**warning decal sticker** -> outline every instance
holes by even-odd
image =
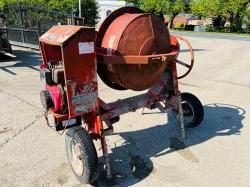
[[[79,42],[79,54],[89,54],[94,53],[94,42]]]

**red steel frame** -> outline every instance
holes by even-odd
[[[139,95],[114,102],[108,104],[103,101],[98,97],[98,103],[100,110],[83,116],[83,119],[87,125],[87,129],[93,138],[101,140],[103,155],[104,155],[107,175],[108,178],[111,178],[111,171],[108,156],[108,151],[105,138],[107,130],[113,130],[112,123],[111,119],[118,117],[123,114],[130,112],[134,112],[139,109],[144,107],[149,108],[153,105],[161,102],[165,102],[165,109],[172,108],[176,109],[180,112],[179,119],[181,125],[182,133],[182,137],[185,138],[185,133],[180,93],[178,86],[178,82],[176,70],[176,62],[172,62],[169,64],[171,71],[166,71],[163,75],[161,79],[150,89],[144,94]],[[173,82],[173,90],[169,91],[167,88],[168,82],[171,79]],[[103,123],[104,121],[109,128],[105,129]]]
[[[86,114],[82,114],[82,119],[87,125],[86,129],[93,138],[101,140],[103,154],[105,158],[105,162],[107,174],[107,177],[111,177],[111,173],[105,136],[106,136],[108,132],[113,130],[113,120],[123,114],[130,112],[134,112],[141,108],[150,108],[154,105],[161,102],[165,103],[165,109],[172,108],[179,110],[179,119],[181,126],[182,133],[182,137],[185,138],[185,133],[181,100],[181,97],[178,85],[178,81],[176,65],[180,46],[179,45],[177,38],[181,39],[188,44],[191,54],[191,65],[184,64],[189,70],[184,76],[188,74],[193,65],[193,52],[191,46],[184,38],[171,36],[171,45],[172,51],[168,54],[160,54],[140,57],[136,56],[114,56],[106,54],[102,51],[107,51],[102,49],[96,49],[97,58],[102,58],[103,63],[122,63],[133,64],[139,60],[140,64],[155,63],[160,62],[168,63],[168,67],[165,72],[157,83],[146,92],[146,93],[110,103],[106,103],[99,98],[98,98],[97,102],[97,106],[96,110]],[[67,114],[62,115],[54,113],[51,109],[50,113],[59,121],[69,120],[71,116]],[[105,122],[108,128],[105,129],[103,122]],[[43,47],[45,46],[41,45],[42,53],[44,53]],[[47,56],[43,54],[44,57]],[[179,64],[183,65],[183,63]],[[45,61],[47,60],[43,59]]]
[[[143,94],[120,100],[110,103],[106,103],[99,98],[98,99],[98,103],[100,110],[95,113],[89,114],[83,117],[85,121],[88,125],[88,129],[87,129],[92,136],[93,137],[101,140],[103,155],[104,155],[107,175],[107,177],[111,178],[111,172],[105,136],[107,135],[108,130],[113,130],[112,119],[113,119],[129,112],[134,112],[139,109],[144,107],[149,108],[154,105],[161,102],[165,103],[164,109],[166,110],[170,108],[177,109],[179,112],[179,121],[181,125],[181,130],[182,138],[185,138],[185,130],[184,126],[182,105],[181,100],[181,96],[178,85],[177,69],[176,67],[177,57],[179,50],[179,44],[176,38],[179,38],[185,42],[187,42],[184,38],[171,36],[171,45],[173,50],[172,53],[176,57],[168,62],[168,70],[164,73],[159,81],[145,93]],[[191,45],[187,45],[190,46],[191,58],[191,66],[184,66],[188,68],[192,68],[193,64],[193,53]],[[102,57],[106,58],[109,60],[116,57],[114,56],[103,55]],[[104,129],[103,122],[105,122],[108,127],[107,129]],[[135,57],[131,57],[130,59],[137,58]],[[175,49],[178,53],[174,53]],[[114,63],[117,62],[115,58]],[[169,82],[173,82],[170,85]],[[119,59],[120,57],[116,58]]]

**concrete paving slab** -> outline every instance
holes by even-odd
[[[107,138],[112,170],[114,177],[113,186],[248,186],[250,181],[249,177],[250,171],[249,149],[250,143],[250,118],[249,114],[250,108],[250,78],[248,62],[250,61],[250,43],[242,40],[234,40],[188,37],[195,50],[195,57],[196,63],[192,72],[188,77],[180,81],[181,91],[195,94],[203,102],[205,114],[204,120],[200,126],[194,129],[187,129],[187,140],[180,140],[180,129],[170,112],[168,115],[155,110],[151,111],[145,110],[147,114],[141,115],[139,111],[121,116],[120,122],[114,125],[114,133]],[[39,98],[39,92],[42,87],[37,70],[41,58],[37,52],[14,47],[14,52],[19,57],[11,62],[0,60],[0,101],[1,105],[0,114],[1,126],[9,128],[24,129],[9,141],[0,147],[0,183],[4,186],[86,186],[79,183],[73,175],[68,165],[65,153],[64,137],[46,127],[44,119],[39,117],[42,113]],[[108,102],[134,95],[139,93],[130,91],[120,92],[109,89],[101,81],[99,85],[101,99]],[[110,186],[101,173],[96,186]],[[0,140],[6,140],[7,134],[12,132],[7,130],[8,132],[0,133]],[[101,170],[103,161],[100,151],[98,152]],[[9,112],[14,110],[18,111],[15,116]],[[96,141],[96,148],[100,149],[100,144]]]
[[[2,118],[0,124],[0,147],[1,147],[8,143],[8,142],[27,128],[28,128],[32,125],[38,120],[42,117],[44,116],[44,112],[39,108],[34,108],[34,106],[24,100],[10,94],[10,93],[3,91],[5,90],[0,89],[1,114]]]

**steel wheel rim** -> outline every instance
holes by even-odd
[[[184,123],[186,124],[190,124],[194,119],[194,110],[192,106],[189,102],[185,101],[183,101],[182,104],[183,109],[183,113]]]
[[[69,159],[74,170],[76,174],[80,176],[83,175],[84,171],[84,167],[83,162],[84,162],[81,157],[81,154],[80,149],[76,142],[77,141],[75,141],[71,139],[69,142],[68,147],[68,153]]]
[[[192,123],[192,122],[194,119],[194,110],[192,106],[189,102],[185,101],[182,102],[183,116],[184,124],[188,124]],[[173,112],[174,115],[177,120],[179,121],[179,115],[180,115],[178,110],[174,109]]]

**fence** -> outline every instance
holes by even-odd
[[[50,10],[43,8],[31,6],[11,5],[13,6],[7,6],[3,8],[3,13],[6,18],[4,22],[0,24],[0,30],[5,33],[6,33],[8,38],[12,44],[26,47],[35,48],[39,48],[38,44],[38,38],[50,28],[50,27],[59,23],[66,24],[67,19],[68,15],[67,13],[62,13]]]

